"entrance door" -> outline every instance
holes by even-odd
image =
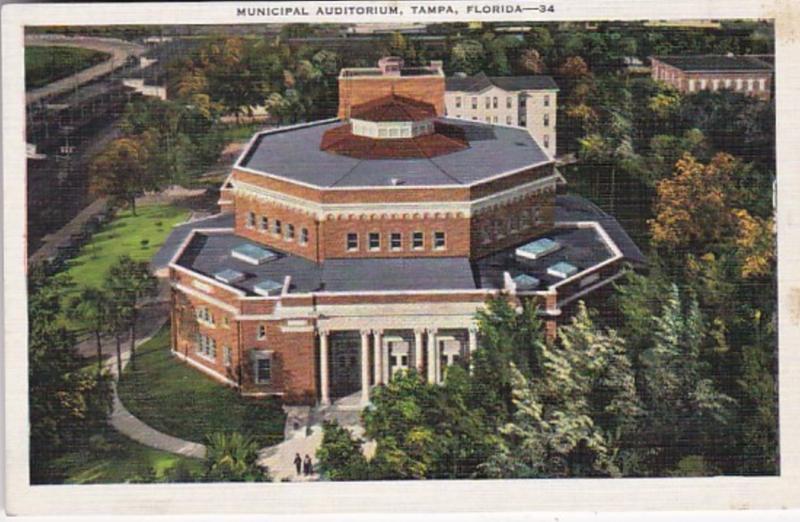
[[[361,387],[360,346],[360,332],[338,332],[331,334],[330,342],[330,351],[331,355],[330,368],[330,397],[343,397],[359,391]]]
[[[390,358],[390,374],[392,378],[399,372],[407,371],[409,367],[409,343],[400,338],[387,341],[387,349],[389,350]]]

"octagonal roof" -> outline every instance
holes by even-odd
[[[325,132],[345,123],[339,119],[326,120],[259,133],[235,166],[251,172],[261,173],[320,188],[377,188],[394,186],[439,187],[468,186],[500,175],[551,162],[551,158],[536,142],[525,128],[521,128],[448,118],[437,118],[433,121],[457,127],[463,132],[469,146],[451,153],[432,157],[393,159],[367,159],[350,157],[321,150],[320,146]]]

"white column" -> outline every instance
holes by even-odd
[[[361,401],[362,405],[366,405],[369,401],[369,336],[370,332],[367,330],[362,330],[361,333]]]
[[[437,353],[436,344],[437,344],[436,337],[436,330],[427,330],[427,377],[429,383],[436,383],[436,351]]]
[[[379,339],[379,343],[382,356],[382,361],[383,383],[388,384],[390,380],[390,367],[389,350],[388,346],[385,346],[382,339],[382,331],[376,334]]]
[[[474,327],[470,327],[468,330],[468,346],[469,368],[471,372],[474,365],[474,354],[477,348],[477,329]]]
[[[418,372],[421,374],[422,369],[423,365],[423,329],[415,329],[414,332],[415,336],[414,355],[414,364]]]
[[[382,374],[381,363],[382,359],[380,341],[380,335],[376,334],[374,339],[373,350],[373,384],[377,385],[384,381],[382,379]]]
[[[330,405],[329,392],[329,376],[328,353],[328,331],[324,330],[319,330],[320,342],[320,374],[321,402],[322,405]]]

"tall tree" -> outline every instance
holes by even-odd
[[[137,138],[121,138],[111,142],[100,154],[93,159],[90,168],[90,187],[93,192],[128,204],[133,214],[136,214],[136,199],[144,190],[156,188],[156,180],[150,177],[147,167],[149,159],[146,148]]]
[[[139,309],[142,300],[157,295],[158,289],[158,281],[150,272],[147,261],[136,261],[126,255],[120,257],[117,261],[109,270],[106,281],[108,288],[113,290],[117,305],[123,313],[127,311],[129,324],[131,363],[135,363],[136,328],[138,319]]]
[[[97,353],[97,367],[98,377],[102,372],[102,343],[101,336],[106,331],[109,313],[109,296],[101,290],[93,287],[87,287],[71,300],[68,313],[72,318],[85,324],[89,330],[95,337]]]

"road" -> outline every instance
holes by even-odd
[[[81,71],[73,75],[51,83],[43,87],[26,92],[26,104],[30,104],[49,97],[59,95],[73,89],[78,85],[82,85],[107,74],[120,67],[124,66],[130,56],[139,57],[147,51],[146,47],[138,44],[117,39],[92,37],[71,37],[62,35],[42,34],[30,34],[25,37],[25,46],[65,46],[80,47],[108,53],[112,56],[106,61]]]

